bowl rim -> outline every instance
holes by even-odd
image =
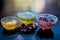
[[[36,13],[32,11],[22,11],[17,13],[17,17],[19,17],[18,14],[25,12],[32,12],[34,15],[35,16],[31,18],[35,18],[36,17]],[[23,18],[22,16],[22,19],[32,19],[30,18]]]
[[[49,15],[49,18],[51,16],[55,17],[56,20],[55,21],[56,24],[58,20],[57,16],[53,15],[54,14],[49,14],[45,13],[47,14],[42,14],[37,15],[36,18],[37,22],[38,21],[38,17],[40,17],[40,15],[42,16],[43,15]]]
[[[3,17],[1,20],[1,24],[4,24],[3,20],[9,18],[15,18],[17,21],[18,23],[18,20],[16,16],[5,16],[7,17]]]

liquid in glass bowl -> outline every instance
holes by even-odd
[[[18,21],[16,17],[12,16],[7,16],[9,17],[5,17],[1,19],[1,23],[4,29],[9,30],[14,30],[18,25]]]
[[[30,24],[33,23],[36,17],[36,14],[33,12],[27,11],[23,11],[25,12],[19,12],[17,15],[18,18],[20,22],[23,22],[21,23],[28,25],[26,24]]]
[[[43,30],[47,29],[51,29],[56,23],[58,20],[59,19],[55,16],[50,14],[39,14],[36,18],[38,22],[38,24]]]

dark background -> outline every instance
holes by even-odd
[[[0,20],[2,16],[2,13],[4,2],[3,0],[0,0]]]
[[[59,20],[60,19],[59,15],[60,17],[60,0],[46,0],[46,4],[45,11],[42,13],[48,13],[53,14],[57,16],[58,16]],[[10,13],[6,14],[5,14],[4,10],[4,6],[7,0],[0,0],[0,19],[5,16],[9,14]],[[12,14],[11,13],[11,15],[12,15]]]

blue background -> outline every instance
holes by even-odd
[[[35,33],[31,34],[20,34],[18,33],[14,35],[9,35],[11,36],[5,35],[5,37],[2,33],[3,28],[2,27],[0,23],[0,40],[43,40],[36,35],[37,31]],[[60,22],[59,21],[55,24],[57,25],[54,25],[53,29],[52,27],[53,34],[54,32],[54,37],[51,39],[42,39],[45,40],[60,40]],[[47,34],[46,33],[46,35],[47,35]]]

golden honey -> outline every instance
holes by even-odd
[[[35,16],[35,13],[31,12],[27,11],[29,12],[26,11],[25,12],[21,12],[17,14],[19,21],[27,25],[28,24],[30,24],[34,22],[36,14]]]
[[[18,22],[19,21],[15,20],[15,18],[6,18],[0,22],[2,22],[3,29],[4,28],[7,30],[13,30],[18,26]]]
[[[28,19],[18,18],[19,20],[20,21],[25,24],[30,24],[34,22],[35,18]]]

